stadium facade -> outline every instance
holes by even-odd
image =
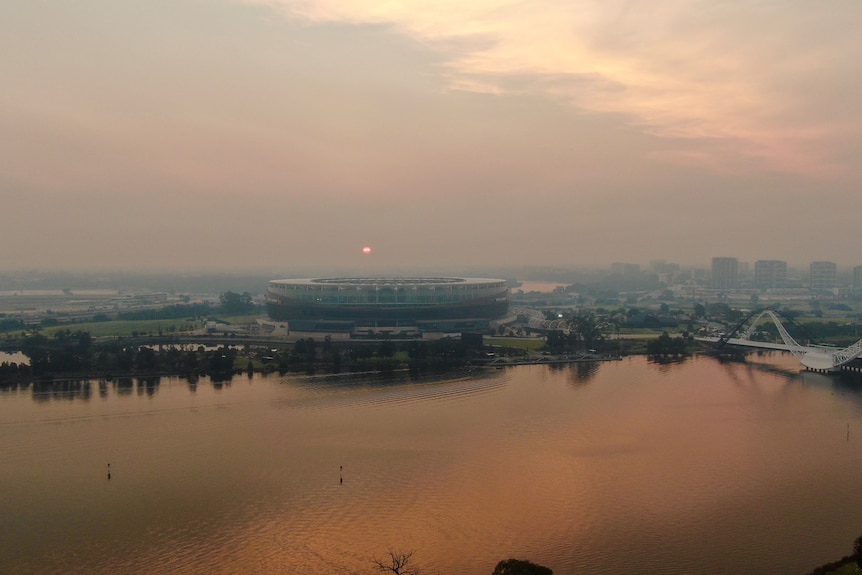
[[[267,312],[273,320],[288,322],[291,331],[369,333],[406,333],[474,331],[487,329],[492,321],[507,315],[509,300],[507,282],[501,279],[441,277],[433,278],[406,277],[402,278],[382,278],[330,278],[273,280],[269,282],[266,295]]]

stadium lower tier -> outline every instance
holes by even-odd
[[[354,333],[382,328],[410,328],[421,331],[450,331],[486,329],[492,320],[505,316],[508,312],[508,287],[504,280],[480,278],[314,278],[275,280],[269,282],[266,298],[268,315],[274,320],[288,322],[291,331],[350,331]]]
[[[272,319],[284,321],[309,320],[348,320],[360,322],[400,322],[437,321],[461,319],[482,319],[486,321],[505,316],[508,310],[508,300],[496,301],[501,298],[488,298],[484,300],[474,300],[458,304],[409,305],[361,304],[310,304],[306,302],[291,301],[286,298],[272,298],[267,303],[267,312]]]

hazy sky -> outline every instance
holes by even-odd
[[[844,265],[862,264],[862,33],[862,3],[857,0],[656,0],[648,2],[556,0],[379,0],[1,0],[0,5],[0,268],[290,268],[298,266],[363,267],[529,264],[569,266],[664,260],[707,266],[712,255],[734,255],[743,260],[784,259],[795,265],[826,258]]]

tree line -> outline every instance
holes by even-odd
[[[147,320],[173,320],[191,318],[202,318],[211,316],[217,313],[222,313],[226,315],[243,315],[257,312],[258,306],[252,301],[252,295],[248,292],[239,293],[228,291],[219,296],[219,306],[213,306],[209,302],[173,304],[153,309],[126,310],[110,314],[102,312],[94,314],[91,321],[96,322],[105,322],[114,319],[124,321]],[[0,314],[0,333],[6,333],[26,330],[33,327],[20,319]],[[62,324],[61,318],[55,317],[46,317],[39,322],[38,327],[49,327]]]
[[[29,358],[29,365],[25,363],[5,362],[0,365],[0,381],[5,382],[63,376],[91,376],[108,377],[116,375],[141,374],[163,374],[197,376],[206,375],[214,377],[233,375],[236,357],[238,353],[236,349],[225,346],[209,350],[202,346],[192,349],[185,349],[173,346],[158,348],[133,343],[129,340],[119,339],[97,342],[85,331],[59,330],[51,338],[39,333],[28,336],[19,341],[20,351]]]
[[[140,340],[122,338],[96,341],[85,331],[67,330],[58,331],[50,337],[40,333],[31,334],[18,340],[17,347],[29,359],[29,363],[4,362],[0,367],[0,382],[63,377],[106,377],[136,375],[163,375],[229,377],[238,372],[255,371],[285,373],[295,371],[337,373],[344,371],[391,371],[402,368],[415,372],[446,369],[465,365],[482,351],[455,338],[444,338],[439,340],[399,342],[384,340],[373,342],[335,342],[328,336],[321,340],[310,338],[299,339],[291,346],[274,349],[244,349],[242,359],[237,348],[224,345],[212,350],[201,345],[191,349],[185,346],[164,345],[154,346],[141,344]]]
[[[687,348],[689,341],[688,335],[686,334],[672,338],[667,332],[663,332],[658,338],[653,339],[648,342],[646,347],[647,355],[654,359],[661,359],[678,358],[686,356],[688,352]]]

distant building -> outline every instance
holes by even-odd
[[[315,278],[273,280],[269,282],[266,295],[267,310],[270,318],[278,322],[286,322],[290,332],[350,333],[354,335],[381,334],[416,334],[436,332],[449,333],[480,332],[489,328],[491,321],[507,316],[509,301],[508,284],[501,279],[440,277],[432,278],[403,277]]]
[[[638,264],[615,262],[611,264],[611,274],[618,276],[624,280],[634,280],[639,278],[640,274],[640,265]]]
[[[833,290],[836,286],[837,266],[834,262],[824,261],[815,261],[810,264],[809,289],[814,290]]]
[[[759,260],[755,262],[754,272],[755,274],[755,287],[761,289],[785,288],[787,281],[787,262],[778,260]]]
[[[650,272],[657,278],[658,282],[664,285],[671,285],[675,283],[680,273],[680,264],[667,262],[666,260],[655,260],[650,262],[649,267]]]
[[[650,271],[655,274],[678,274],[680,270],[680,265],[677,263],[668,262],[665,260],[655,260],[650,263]]]
[[[862,288],[862,265],[853,267],[853,288]]]
[[[711,282],[711,287],[718,289],[732,289],[738,287],[738,277],[739,263],[737,258],[733,257],[712,257]]]

